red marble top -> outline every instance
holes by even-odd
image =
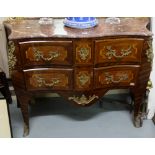
[[[48,37],[57,38],[87,38],[94,37],[115,36],[129,36],[133,35],[140,36],[152,36],[152,32],[147,29],[146,27],[149,22],[149,18],[133,18],[129,17],[131,18],[120,18],[120,24],[111,24],[105,23],[105,18],[99,18],[98,20],[99,22],[97,26],[93,28],[85,29],[79,29],[69,28],[65,26],[64,27],[63,20],[65,20],[60,18],[56,19],[53,19],[53,24],[51,25],[41,25],[38,23],[39,19],[32,19],[14,20],[5,22],[4,25],[11,30],[11,34],[9,35],[9,39],[13,39],[34,38],[44,38]]]

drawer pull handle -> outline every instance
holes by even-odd
[[[60,83],[60,80],[57,78],[52,78],[50,83],[47,83],[45,79],[38,76],[36,76],[36,80],[38,84],[39,87],[46,86],[50,87],[54,86],[59,83]]]
[[[49,86],[50,87],[54,86],[60,82],[58,79],[52,79],[52,82],[50,83],[46,83],[46,81],[43,81],[43,83],[45,86]]]
[[[131,51],[132,46],[128,46],[130,47],[127,49],[122,49],[120,53],[121,53],[121,55],[117,55],[117,53],[115,49],[111,49],[113,48],[111,46],[107,46],[106,49],[108,50],[106,54],[105,55],[109,58],[107,59],[112,59],[110,58],[114,57],[119,59],[124,57],[127,56],[132,53],[132,49]]]
[[[80,105],[84,105],[83,106],[88,104],[95,99],[98,99],[98,96],[94,95],[93,96],[89,96],[88,99],[84,94],[80,97],[75,97],[77,96],[70,97],[67,99],[72,100],[75,102]]]
[[[128,79],[128,75],[126,74],[122,74],[116,77],[118,77],[118,80],[115,80],[113,75],[110,75],[110,73],[105,73],[106,79],[105,79],[107,82],[107,84],[112,83],[119,83],[123,81]]]
[[[57,51],[49,51],[48,56],[49,54],[49,57],[45,57],[43,54],[43,52],[38,50],[35,48],[33,48],[35,60],[38,61],[42,59],[42,60],[46,61],[50,61],[54,59],[55,58],[59,57],[60,55],[61,54]]]

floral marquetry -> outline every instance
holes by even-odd
[[[120,67],[116,68],[107,68],[99,69],[95,70],[96,78],[95,83],[99,83],[97,85],[98,88],[103,87],[108,87],[112,85],[117,85],[117,86],[119,85],[124,86],[128,85],[129,86],[134,86],[136,85],[136,81],[137,73],[139,69],[139,67],[127,67],[125,68]]]
[[[137,63],[141,61],[141,54],[143,42],[143,39],[136,39],[125,38],[121,39],[109,39],[96,41],[95,48],[95,53],[96,63],[114,62],[137,62]]]
[[[25,66],[30,66],[35,65],[33,66],[40,65],[55,64],[59,65],[60,64],[67,65],[71,65],[72,63],[72,42],[70,41],[45,41],[47,42],[40,41],[36,42],[34,41],[30,41],[28,42],[20,42],[20,49],[22,50],[23,64]]]
[[[92,56],[91,43],[87,42],[79,42],[77,43],[76,44],[75,50],[76,54],[75,53],[76,57],[76,63],[79,64],[85,64],[83,63],[90,64],[91,62]]]
[[[27,71],[25,72],[25,76],[28,80],[26,81],[26,85],[27,89],[32,90],[42,90],[51,89],[66,90],[71,89],[72,85],[71,80],[72,71],[70,70],[57,70],[51,71],[53,70],[48,70],[48,73],[47,70],[39,70],[37,71]]]
[[[92,74],[93,72],[90,70],[76,70],[75,77],[75,87],[78,89],[87,89],[91,88],[92,78],[93,77]]]
[[[46,87],[59,87],[64,88],[68,87],[68,78],[65,74],[59,73],[53,73],[51,74],[33,74],[31,78],[30,79],[30,83],[33,87],[37,87],[41,88]]]

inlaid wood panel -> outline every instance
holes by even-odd
[[[52,64],[61,65],[72,65],[72,41],[32,41],[28,42],[20,42],[20,47],[22,54],[23,64],[24,66],[41,65],[48,65]]]
[[[86,67],[88,68],[82,67],[83,68],[79,67],[76,67],[74,71],[74,77],[75,83],[74,81],[74,86],[76,90],[88,90],[92,88],[93,84],[93,69],[90,67]]]
[[[82,40],[78,40],[74,42],[75,59],[75,64],[84,64],[82,65],[87,64],[93,64],[93,60],[92,49],[92,41],[90,40],[84,40],[80,39]]]
[[[96,88],[100,88],[116,86],[135,86],[136,84],[136,79],[138,74],[139,68],[139,66],[122,66],[116,67],[112,66],[114,67],[109,67],[95,68],[94,70],[95,79],[94,83],[96,87]]]
[[[111,62],[139,62],[140,64],[141,60],[141,56],[143,44],[143,39],[141,39],[135,38],[137,39],[131,38],[122,38],[120,39],[111,39],[99,40],[95,41],[95,63],[97,64]]]
[[[25,70],[24,73],[26,80],[26,88],[29,90],[50,90],[48,89],[54,90],[52,89],[59,90],[70,90],[72,87],[72,70],[70,69],[62,70],[64,69],[57,69],[52,68],[48,69],[43,69],[29,70]]]

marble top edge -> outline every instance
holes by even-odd
[[[10,41],[11,40],[17,39],[36,38],[96,38],[100,37],[121,36],[144,36],[144,37],[153,35],[151,31],[149,31],[146,27],[149,22],[148,18],[143,17],[145,18],[140,17],[136,18],[129,17],[127,18],[120,18],[121,22],[121,23],[116,25],[106,24],[105,21],[106,18],[98,18],[99,24],[95,27],[94,28],[82,29],[69,28],[63,25],[63,18],[54,18],[53,20],[53,24],[51,25],[41,25],[38,23],[39,19],[26,19],[19,21],[10,21],[4,22],[4,24],[11,32],[9,36]]]

